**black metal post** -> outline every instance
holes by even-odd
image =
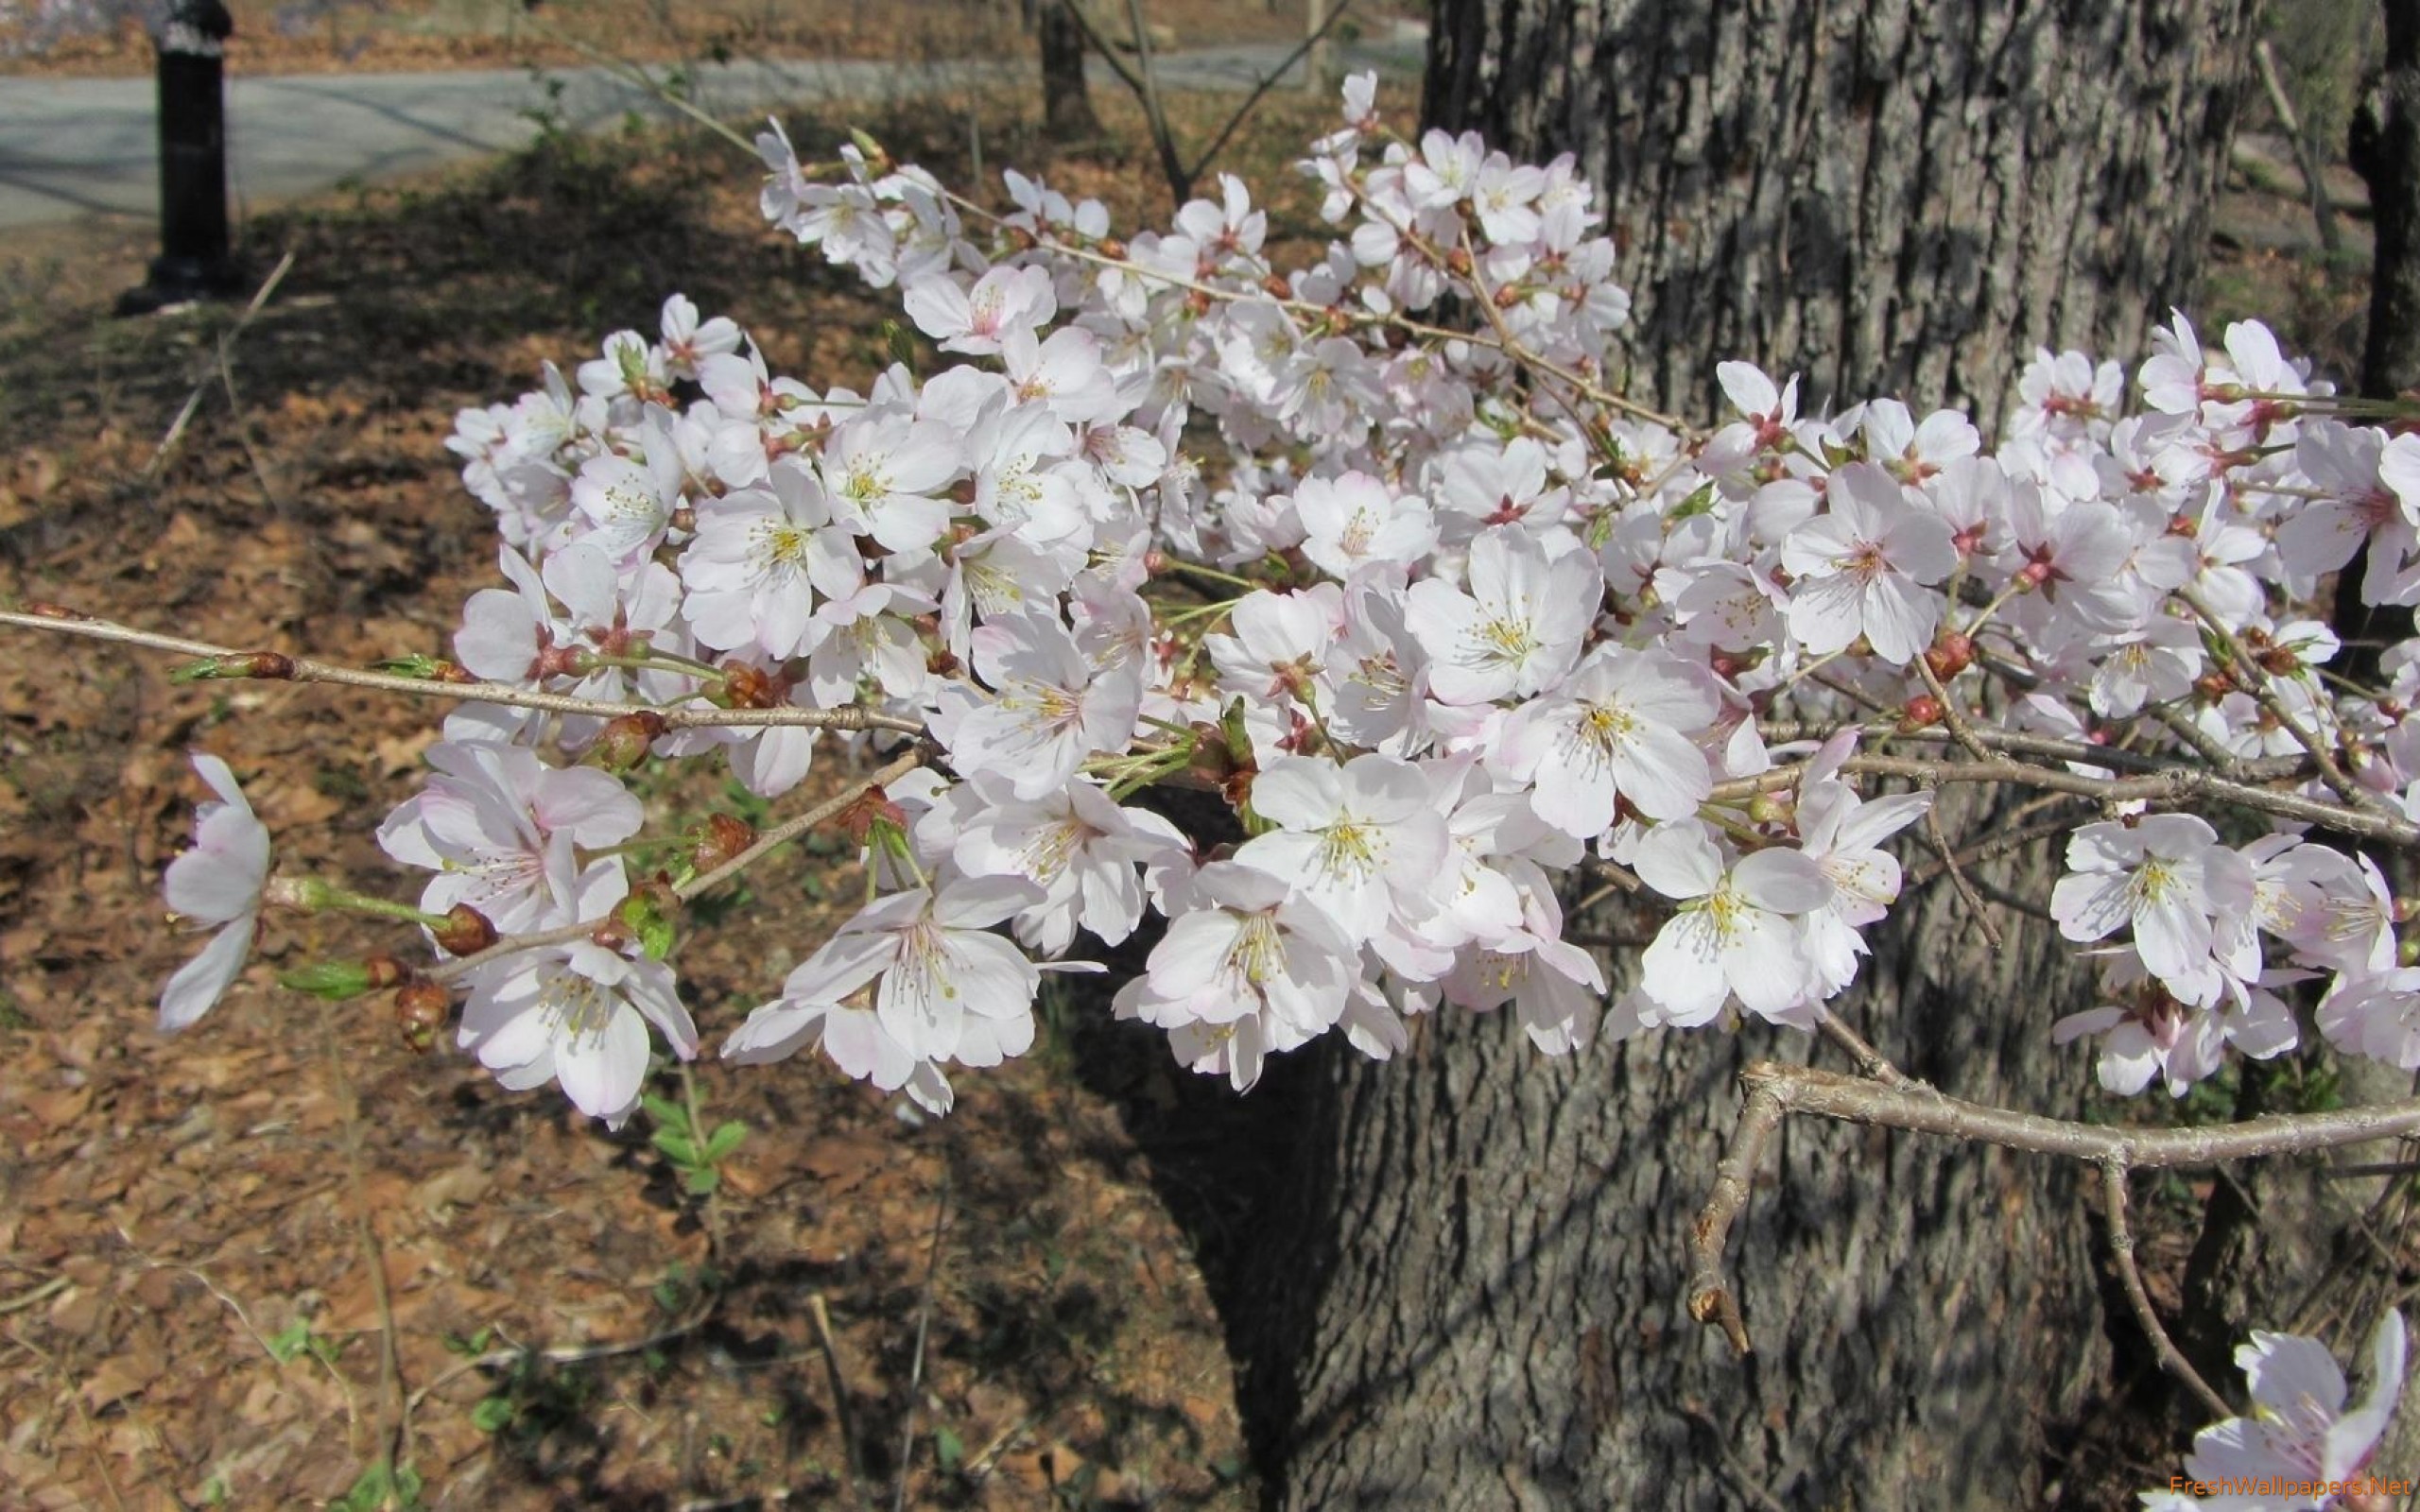
[[[156,37],[163,253],[150,265],[147,285],[127,295],[124,305],[136,309],[239,292],[242,280],[231,255],[228,214],[223,67],[224,41],[233,33],[233,18],[220,0],[174,0]]]

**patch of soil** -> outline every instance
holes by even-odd
[[[150,1027],[160,983],[199,943],[163,921],[159,876],[191,833],[191,748],[227,758],[277,838],[281,867],[389,897],[418,890],[376,851],[371,830],[411,789],[438,709],[323,687],[171,680],[163,659],[8,631],[0,688],[0,1479],[8,1507],[379,1504],[379,1467],[408,1467],[425,1507],[885,1505],[901,1479],[917,1507],[1250,1506],[1231,1370],[1199,1270],[1116,1108],[1084,1087],[1058,1025],[1025,1061],[959,1078],[958,1110],[927,1124],[819,1061],[659,1075],[654,1093],[747,1129],[711,1196],[686,1192],[640,1115],[617,1134],[577,1116],[553,1091],[510,1094],[458,1053],[411,1054],[384,995],[330,1005],[274,989],[279,971],[418,944],[357,921],[272,919],[241,983],[205,1022],[171,1040]],[[495,583],[493,534],[442,447],[458,408],[508,398],[682,290],[753,331],[778,370],[859,384],[887,358],[884,303],[757,221],[754,167],[708,137],[666,134],[637,142],[556,141],[491,167],[255,219],[247,231],[252,266],[296,257],[279,295],[243,330],[228,307],[115,321],[101,313],[148,251],[139,232],[98,225],[13,237],[0,251],[0,602],[49,601],[185,636],[354,662],[447,650],[466,593]],[[748,873],[746,903],[683,934],[682,978],[710,1047],[832,929],[864,884],[841,843],[818,838]],[[1111,142],[1052,163],[1030,113],[1003,109],[985,126],[991,152],[1111,200],[1123,226],[1165,211],[1132,109],[1104,97]],[[1329,110],[1274,98],[1231,160],[1268,185]],[[663,833],[745,805],[718,771],[666,776],[648,793]],[[1119,1083],[1134,1106],[1174,1108],[1176,1072],[1158,1049]],[[895,149],[964,180],[966,166],[910,120],[875,125]],[[837,744],[776,816],[835,792],[852,765]],[[1201,141],[1234,102],[1180,100],[1179,127]],[[1305,189],[1274,207],[1279,232],[1313,227]]]

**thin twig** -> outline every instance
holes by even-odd
[[[1996,923],[1991,917],[1984,901],[1964,872],[1941,825],[1937,806],[1927,805],[1923,816],[1927,833],[1961,901],[1983,934],[1992,951],[1996,954],[2004,950],[2005,942]]]
[[[1979,742],[1962,710],[1923,655],[1919,653],[1912,664],[1942,711],[1942,718],[1953,740],[1978,761],[1989,761],[1992,755]]]
[[[767,709],[666,708],[560,695],[496,682],[451,682],[376,672],[273,652],[291,669],[252,679],[337,684],[413,696],[493,704],[608,718],[642,713],[661,719],[666,730],[799,727],[852,731],[879,730],[919,735],[925,728],[919,721],[854,707],[829,710],[785,707]],[[41,614],[0,610],[1,625],[172,652],[201,659],[232,661],[265,653],[155,633],[64,609]]]
[[[2122,1161],[2109,1160],[2101,1164],[2103,1209],[2109,1229],[2109,1245],[2125,1291],[2137,1320],[2147,1335],[2161,1366],[2187,1387],[2222,1420],[2237,1416],[2233,1408],[2208,1383],[2176,1346],[2153,1307],[2135,1261],[2135,1243],[2127,1213],[2127,1167]]]
[[[1185,170],[1162,104],[1147,22],[1140,0],[1128,0],[1128,9],[1143,87],[1143,100],[1155,144],[1158,148],[1176,203],[1181,206],[1191,198],[1192,178]]]
[[[1917,1085],[1844,1021],[1824,1007],[1816,1009],[1817,1028],[1848,1054],[1861,1075],[1893,1086]]]
[[[929,1325],[936,1293],[942,1246],[951,1199],[951,1169],[944,1164],[928,1250],[926,1274],[922,1291],[902,1433],[899,1471],[893,1501],[893,1512],[905,1512],[914,1452],[916,1424]]]
[[[2342,244],[2324,178],[2324,163],[2305,134],[2298,115],[2279,76],[2270,41],[2264,37],[2256,43],[2253,53],[2259,76],[2279,125],[2289,140],[2306,186],[2306,195],[2324,252],[2332,258],[2342,250]]]
[[[233,327],[218,339],[218,359],[222,366],[234,341],[243,335],[265,307],[295,262],[296,253],[289,249],[261,284]],[[182,438],[197,413],[213,377],[207,373],[199,381],[142,472],[142,479],[152,479]]]
[[[1955,851],[1952,855],[1909,874],[1902,896],[1924,888],[1952,871],[1952,861],[1958,867],[1972,866],[2022,849],[2036,842],[2067,833],[2074,825],[2072,815],[1996,833]],[[2048,796],[2063,802],[2072,800],[2069,795],[2060,794]]]
[[[1352,0],[1333,0],[1320,26],[1269,73],[1263,76],[1191,168],[1189,177],[1197,181],[1261,99],[1297,61],[1305,58],[1326,37],[1356,1]]]
[[[673,1326],[628,1342],[589,1346],[539,1349],[510,1348],[489,1350],[466,1359],[424,1384],[407,1398],[407,1407],[414,1410],[430,1395],[455,1380],[476,1371],[498,1368],[527,1360],[554,1366],[578,1365],[652,1350],[695,1332],[714,1313],[711,1305]]]
[[[60,1276],[26,1293],[0,1302],[0,1316],[31,1307],[67,1288],[71,1283],[70,1278]]]
[[[1693,1226],[1690,1247],[1692,1262],[1687,1305],[1692,1317],[1703,1324],[1720,1327],[1737,1351],[1744,1356],[1753,1350],[1737,1300],[1722,1276],[1722,1258],[1730,1228],[1750,1195],[1766,1144],[1789,1110],[1779,1092],[1772,1087],[1752,1086],[1730,1145],[1720,1166],[1709,1196]]]
[[[2154,773],[2130,778],[2097,778],[2018,761],[1955,762],[1859,753],[1844,760],[1841,771],[1901,777],[1930,782],[1985,782],[2076,794],[2108,803],[2141,799],[2173,805],[2188,799],[2221,802],[2401,847],[2420,846],[2420,825],[2401,817],[2222,780],[2201,768],[2175,764]],[[1716,784],[1709,800],[1728,804],[1793,786],[1803,779],[1806,764],[1796,764]]]
[[[816,1332],[835,1405],[835,1419],[844,1441],[844,1462],[854,1501],[863,1510],[870,1506],[864,1485],[861,1447],[856,1435],[847,1384],[822,1294],[810,1293],[806,1302]]]
[[[385,1419],[382,1428],[386,1464],[392,1469],[409,1460],[409,1406],[403,1381],[391,1292],[385,1268],[383,1246],[369,1214],[369,1197],[363,1171],[360,1113],[336,1037],[336,1016],[321,1014],[320,1019],[323,1052],[341,1115],[343,1150],[351,1199],[349,1205],[362,1258],[369,1268],[370,1288],[379,1326],[379,1389]]]
[[[1699,1322],[1720,1328],[1742,1354],[1750,1349],[1743,1319],[1720,1267],[1726,1240],[1753,1185],[1756,1166],[1772,1131],[1787,1114],[1802,1112],[1871,1126],[1965,1140],[2131,1170],[2198,1167],[2259,1157],[2326,1149],[2420,1133],[2420,1099],[2294,1115],[2272,1115],[2222,1125],[2150,1129],[2087,1125],[1971,1103],[1914,1083],[1899,1086],[1804,1065],[1756,1061],[1740,1074],[1746,1099],[1729,1149],[1691,1231],[1688,1311]]]

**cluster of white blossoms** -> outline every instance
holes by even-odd
[[[1629,307],[1572,160],[1522,167],[1467,136],[1392,134],[1363,77],[1307,162],[1338,234],[1308,266],[1274,265],[1264,214],[1231,177],[1162,232],[1113,239],[1105,210],[1009,174],[1013,213],[990,217],[867,143],[809,172],[777,130],[763,137],[769,217],[898,299],[949,365],[822,389],[773,373],[742,330],[672,297],[653,335],[630,331],[518,402],[463,413],[452,444],[500,527],[502,586],[473,596],[455,650],[478,678],[660,713],[729,710],[734,724],[614,731],[603,719],[474,704],[450,719],[427,785],[380,831],[395,859],[431,871],[424,909],[474,908],[509,938],[624,917],[642,806],[609,771],[635,758],[720,758],[752,793],[779,799],[834,741],[929,758],[858,814],[878,892],[724,1043],[750,1061],[817,1049],[847,1073],[945,1109],[950,1066],[991,1066],[1028,1047],[1041,972],[1167,920],[1115,1011],[1164,1030],[1184,1063],[1250,1087],[1269,1057],[1333,1031],[1379,1058],[1404,1047],[1411,1015],[1507,1008],[1548,1055],[1646,1030],[1762,1020],[1806,1028],[1858,978],[1867,930],[1891,912],[1937,782],[2033,782],[2074,831],[2050,912],[2100,958],[2107,1002],[2056,1030],[2100,1037],[2104,1083],[2181,1091],[2237,1051],[2267,1057],[2297,1042],[2290,984],[2318,978],[2316,1026],[2344,1049],[2420,1068],[2420,972],[2398,956],[2399,906],[2374,864],[2326,831],[2406,836],[2420,809],[2420,642],[2388,649],[2375,688],[2336,678],[2325,593],[2365,541],[2367,602],[2420,600],[2420,438],[2373,429],[2248,322],[2209,351],[2179,317],[2134,378],[2075,353],[2040,353],[1992,452],[1967,416],[1884,400],[1802,415],[1795,384],[1726,363],[1727,423],[1694,434],[1610,392]],[[460,1037],[512,1086],[556,1077],[585,1111],[617,1121],[634,1103],[654,1032],[684,1057],[697,1041],[669,971],[630,931],[479,957]],[[1601,948],[1565,936],[1565,909],[1599,885],[1628,887],[1660,922],[1632,988],[1610,1001]],[[1132,799],[1160,782],[1223,793],[1241,838],[1188,833]]]

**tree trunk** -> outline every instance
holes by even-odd
[[[1660,1034],[1549,1061],[1506,1022],[1445,1014],[1393,1065],[1333,1055],[1313,1081],[1282,1228],[1239,1325],[1256,1446],[1286,1507],[1974,1508],[2083,1502],[2058,1446],[2116,1363],[2139,1377],[2146,1349],[2120,1304],[2111,1323],[2081,1173],[2044,1160],[1794,1119],[1778,1137],[1730,1258],[1757,1353],[1744,1361],[1685,1313],[1685,1241],[1738,1109],[1735,1073],[1750,1058],[1806,1057],[1804,1037],[1765,1028]],[[1432,121],[1478,129],[1518,157],[1571,148],[1602,188],[1638,313],[1630,359],[1638,393],[1689,412],[1712,413],[1714,363],[1732,354],[1806,373],[1820,393],[1985,401],[1987,423],[2037,343],[2134,356],[2150,319],[2187,294],[2249,62],[2251,3],[2016,8],[1940,0],[1754,7],[1673,0],[1439,0],[1427,82]],[[2090,979],[2050,926],[1995,908],[2006,948],[1995,954],[1946,883],[1903,903],[1840,1011],[1910,1074],[1974,1099],[2076,1117],[2092,1084],[2088,1049],[2053,1050],[2052,1020],[2092,1005]],[[2058,867],[2048,845],[1978,873],[2022,897],[2045,899]],[[2006,820],[1960,801],[1944,817],[1956,836]],[[1574,923],[1641,942],[1651,919]],[[1613,951],[1616,992],[1635,973],[1636,945]]]
[[[1636,299],[1630,374],[1638,394],[1684,413],[1714,413],[1716,359],[1756,355],[1805,374],[1811,395],[1843,404],[1876,394],[1982,405],[1991,421],[2037,344],[2121,356],[2140,351],[2147,327],[2191,290],[2249,71],[2255,0],[2184,0],[2012,5],[2003,0],[1436,0],[1426,88],[1429,116],[1519,155],[1569,149],[1610,199],[1610,231],[1622,249],[1616,274]]]
[[[1085,40],[1080,26],[1065,9],[1070,0],[1043,0],[1039,26],[1042,81],[1045,98],[1046,134],[1058,142],[1098,138],[1101,129],[1089,100],[1084,66]]]

